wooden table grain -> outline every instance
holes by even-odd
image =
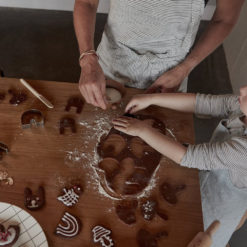
[[[45,106],[22,86],[17,79],[5,78],[0,78],[0,92],[6,92],[5,100],[0,101],[0,142],[7,144],[10,150],[0,163],[0,171],[6,170],[14,180],[14,186],[0,184],[0,201],[10,203],[25,209],[24,204],[24,188],[28,186],[35,191],[39,185],[43,185],[46,193],[46,204],[44,208],[36,212],[30,212],[38,221],[44,230],[50,246],[58,247],[65,246],[82,247],[100,246],[93,243],[91,230],[96,224],[101,224],[112,229],[112,236],[117,247],[138,246],[136,240],[136,233],[141,227],[153,233],[155,233],[162,229],[167,231],[169,236],[159,241],[159,246],[176,247],[185,247],[196,233],[203,230],[198,171],[180,167],[164,157],[155,176],[155,183],[150,195],[157,195],[160,207],[168,213],[169,221],[164,221],[157,216],[150,222],[144,220],[138,209],[137,214],[137,223],[130,226],[123,223],[116,214],[114,206],[118,201],[104,195],[99,189],[94,170],[91,166],[95,163],[95,147],[100,136],[109,126],[111,119],[123,113],[124,107],[132,95],[142,91],[135,89],[127,89],[127,93],[120,107],[116,110],[103,111],[85,103],[82,114],[76,114],[73,108],[69,113],[64,110],[69,97],[79,95],[78,85],[73,83],[27,80],[35,89],[50,100],[55,105],[54,109],[49,109]],[[172,111],[155,107],[150,107],[144,113],[161,119],[181,143],[194,143],[192,115]],[[83,224],[81,233],[73,239],[65,239],[55,235],[54,231],[65,210],[79,217]],[[71,184],[76,181],[82,183],[84,191],[77,204],[73,208],[69,209],[56,199],[61,193],[63,186]],[[165,180],[174,183],[183,183],[187,186],[186,190],[179,195],[179,203],[172,207],[161,198],[159,191],[159,186]],[[21,116],[23,112],[30,109],[37,109],[42,111],[45,117],[45,124],[44,128],[21,129]],[[77,133],[73,134],[68,130],[64,135],[59,135],[59,120],[65,116],[72,116],[76,121]],[[10,88],[25,91],[28,95],[28,100],[16,107],[8,103],[11,96],[7,92]]]

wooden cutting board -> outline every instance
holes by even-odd
[[[69,113],[65,111],[67,100],[72,96],[80,95],[77,84],[46,81],[37,81],[27,80],[37,91],[49,99],[55,105],[54,109],[49,109],[45,106],[22,86],[17,79],[0,78],[0,92],[6,92],[6,98],[0,102],[0,142],[5,143],[11,151],[0,162],[0,171],[7,171],[14,180],[14,186],[0,184],[0,201],[10,203],[25,209],[24,204],[24,190],[27,186],[36,191],[39,185],[43,185],[46,193],[46,204],[44,208],[36,212],[28,211],[32,216],[36,218],[45,232],[50,246],[60,247],[65,246],[86,247],[101,246],[93,243],[91,230],[96,225],[103,225],[112,230],[112,237],[117,247],[138,246],[136,240],[136,234],[139,229],[143,228],[154,234],[165,229],[169,235],[159,241],[159,246],[178,247],[185,247],[196,234],[203,229],[198,173],[197,170],[184,168],[177,165],[164,157],[157,172],[152,181],[152,189],[145,194],[142,199],[149,195],[157,195],[160,207],[167,212],[169,218],[167,222],[156,216],[150,223],[143,218],[137,209],[137,223],[129,226],[119,220],[115,212],[115,206],[118,201],[106,195],[99,187],[98,179],[92,166],[97,163],[97,156],[95,152],[95,148],[101,135],[107,132],[111,126],[111,119],[123,113],[125,105],[132,96],[143,91],[135,89],[128,89],[121,105],[117,110],[103,111],[85,103],[82,113],[77,114],[73,108]],[[194,143],[192,114],[185,114],[155,107],[149,107],[144,113],[160,119],[181,143]],[[73,239],[65,239],[55,235],[54,231],[62,216],[66,210],[80,218],[83,225],[81,233]],[[61,193],[62,188],[78,181],[82,184],[84,191],[78,202],[73,208],[69,209],[56,199]],[[165,180],[177,184],[186,184],[186,189],[178,197],[178,203],[174,206],[169,205],[160,195],[159,187]],[[21,129],[21,114],[30,109],[37,109],[43,112],[45,119],[45,124],[43,128]],[[65,116],[69,116],[75,119],[76,123],[77,133],[71,133],[68,129],[64,135],[59,135],[59,120]],[[11,96],[8,92],[9,88],[27,92],[28,99],[18,106],[14,106],[9,103]]]

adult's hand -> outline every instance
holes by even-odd
[[[177,90],[182,82],[188,75],[190,71],[184,64],[177,65],[177,66],[161,75],[147,90],[146,93],[152,93],[159,92],[166,93],[173,92],[177,91]]]
[[[92,55],[87,55],[81,60],[80,65],[82,69],[81,72],[79,83],[79,89],[84,98],[85,98],[86,102],[95,106],[100,107],[105,110],[107,106],[107,103],[105,93],[106,83],[104,74],[102,69],[98,62],[98,58],[96,56]]]

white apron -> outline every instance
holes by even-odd
[[[111,0],[110,10],[107,23],[99,46],[97,52],[100,58],[99,62],[106,76],[110,78],[118,81],[128,86],[144,89],[148,87],[161,75],[166,71],[180,63],[185,57],[193,44],[204,9],[204,0]]]
[[[230,239],[232,235],[239,223],[242,217],[247,209],[247,188],[240,189],[233,184],[228,169],[218,169],[220,170],[202,171],[200,173],[200,181],[202,204],[203,217],[204,225],[204,229],[207,229],[208,227],[213,221],[218,220],[222,223],[218,231],[214,234],[213,239],[213,243],[211,247],[225,247]],[[221,121],[215,130],[211,139],[211,142],[218,141],[223,141],[229,138],[231,134],[227,128],[223,125]],[[237,132],[232,134],[236,136]]]

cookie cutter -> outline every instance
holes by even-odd
[[[76,133],[76,131],[75,120],[73,118],[67,117],[65,117],[61,119],[60,122],[60,134],[64,134],[65,132],[65,128],[70,128],[72,132],[72,133]]]
[[[131,114],[128,112],[123,115],[123,116],[131,118],[138,118],[136,115],[132,114]]]
[[[187,143],[183,143],[181,144],[185,147],[187,147],[191,144]]]
[[[3,156],[3,154],[7,154],[9,151],[8,146],[0,142],[0,160],[2,160]]]
[[[31,128],[33,126],[37,127],[44,126],[44,117],[41,111],[35,109],[31,109],[31,110],[26,111],[22,114],[21,119],[22,128],[24,129]]]
[[[79,97],[71,97],[68,101],[66,106],[65,109],[66,111],[70,111],[71,107],[75,107],[76,109],[76,113],[79,113],[77,114],[81,113],[84,103],[82,99]]]
[[[12,95],[12,97],[9,102],[10,104],[18,106],[16,105],[18,105],[25,101],[27,98],[27,94],[20,91],[16,91],[12,89],[10,89],[9,88],[8,93]]]

